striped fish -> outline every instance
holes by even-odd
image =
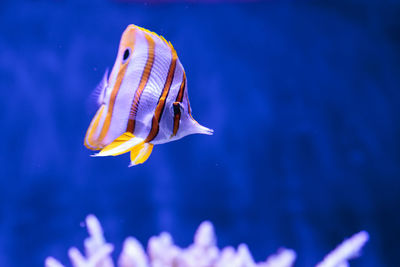
[[[87,148],[101,151],[93,156],[114,156],[129,152],[131,160],[130,167],[146,161],[150,155],[154,145],[170,142],[191,134],[212,134],[213,130],[206,128],[195,121],[192,116],[188,96],[186,75],[182,65],[178,58],[177,54],[171,43],[155,33],[134,25],[129,25],[122,35],[116,60],[110,75],[106,72],[98,89],[99,96],[97,100],[99,107],[87,131],[84,143]]]

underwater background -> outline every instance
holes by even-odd
[[[294,249],[298,253],[297,266],[312,266],[345,238],[361,230],[369,231],[371,237],[360,258],[353,261],[351,266],[399,266],[400,209],[400,3],[396,1],[273,1],[257,2],[201,1],[149,1],[4,1],[0,2],[0,123],[0,266],[43,266],[45,257],[52,255],[66,264],[68,247],[79,246],[87,233],[82,224],[87,214],[95,214],[102,223],[106,237],[119,251],[125,236],[133,235],[145,244],[150,236],[169,231],[178,245],[185,246],[192,242],[193,233],[202,220],[213,221],[220,246],[247,243],[255,259],[262,260],[282,246]],[[193,135],[155,148],[146,164],[128,168],[129,156],[94,158],[83,145],[83,139],[95,109],[89,102],[91,92],[101,79],[106,68],[112,68],[122,32],[131,23],[150,29],[172,42],[186,71],[193,115],[199,122],[215,131],[213,136]]]

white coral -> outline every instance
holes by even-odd
[[[365,231],[361,231],[350,238],[342,242],[341,244],[325,257],[323,261],[316,265],[316,267],[344,267],[349,266],[348,260],[358,257],[364,244],[368,241],[369,237],[368,233]]]
[[[220,251],[216,245],[216,239],[213,226],[210,222],[206,221],[201,224],[196,232],[194,239],[194,243],[187,248],[180,248],[174,245],[172,238],[169,233],[161,233],[159,236],[151,237],[148,243],[147,254],[140,243],[134,237],[129,237],[125,240],[122,251],[119,257],[117,266],[120,267],[288,267],[293,266],[297,254],[292,250],[283,248],[279,249],[277,253],[268,257],[265,262],[255,263],[247,246],[244,244],[239,245],[237,251],[232,247],[226,247]],[[86,219],[89,236],[84,243],[85,255],[82,255],[77,248],[71,248],[68,253],[73,267],[115,267],[111,255],[114,247],[105,241],[100,223],[94,215],[89,215]],[[368,240],[368,234],[365,232],[360,232],[342,243],[319,263],[316,267],[341,267],[348,266],[348,260],[357,257],[363,246]],[[48,257],[45,262],[45,267],[64,267],[61,263],[52,257]]]

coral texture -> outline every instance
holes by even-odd
[[[187,248],[180,248],[173,244],[172,237],[167,233],[161,233],[159,236],[151,237],[148,243],[147,254],[141,244],[134,237],[128,237],[124,242],[122,251],[118,259],[117,266],[122,267],[286,267],[293,266],[296,258],[296,253],[292,250],[284,248],[279,249],[277,253],[268,257],[265,262],[255,263],[249,251],[248,247],[244,244],[239,245],[237,251],[232,247],[226,247],[221,250],[216,246],[216,237],[214,232],[213,225],[209,222],[205,220],[199,227],[194,236],[194,243]],[[103,231],[97,218],[93,215],[89,215],[86,220],[89,237],[84,241],[85,255],[82,254],[77,248],[73,247],[68,252],[71,262],[74,267],[113,267],[114,265],[111,255],[113,251],[113,245],[106,242],[103,235]],[[369,237],[367,232],[363,231],[356,234],[344,241],[335,249],[324,258],[322,262],[318,263],[316,267],[342,267],[349,266],[348,260],[358,256],[363,246],[368,240]],[[45,262],[45,267],[64,267],[61,263],[52,257],[48,257]]]

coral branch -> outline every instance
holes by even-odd
[[[58,261],[52,257],[48,257],[47,259],[46,257],[45,263],[45,267],[63,267],[63,265]]]
[[[141,244],[134,237],[129,237],[125,240],[122,251],[118,259],[117,267],[288,267],[293,266],[296,258],[296,253],[292,250],[283,248],[279,249],[277,253],[268,257],[265,262],[255,263],[247,245],[243,244],[239,245],[237,251],[232,247],[226,247],[221,250],[216,246],[216,238],[213,226],[210,222],[206,221],[201,224],[195,234],[193,244],[186,248],[180,248],[173,244],[173,240],[169,233],[162,233],[158,236],[151,237],[148,243],[147,254]],[[69,257],[74,267],[115,267],[111,255],[113,251],[113,246],[105,241],[100,223],[94,215],[89,215],[86,220],[89,237],[84,241],[85,255],[82,255],[77,248],[72,247],[69,251]],[[348,260],[358,256],[363,246],[368,240],[368,233],[364,232],[360,232],[342,243],[333,251],[326,256],[322,262],[317,265],[317,267],[341,267],[348,266]],[[61,263],[52,257],[48,257],[45,261],[45,267],[64,267]]]
[[[319,263],[316,267],[341,267],[348,266],[348,260],[358,257],[360,253],[362,248],[368,240],[369,236],[367,232],[361,231],[343,242],[325,257],[323,261]]]
[[[296,258],[296,252],[290,249],[282,248],[280,249],[279,249],[277,253],[268,257],[267,260],[262,267],[288,267],[293,266]]]

